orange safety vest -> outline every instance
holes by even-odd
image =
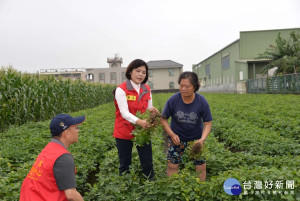
[[[147,109],[148,105],[148,101],[151,100],[150,92],[150,88],[149,86],[145,84],[141,84],[140,91],[139,95],[131,84],[130,79],[118,86],[125,91],[128,105],[129,112],[135,115],[137,111],[141,111],[141,113],[144,113]],[[131,123],[123,118],[120,112],[116,99],[114,101],[116,109],[116,115],[114,128],[113,137],[121,139],[130,140],[135,137],[131,134],[135,127]]]
[[[70,153],[64,147],[59,144],[52,142],[50,142],[41,152],[37,158],[30,171],[24,181],[23,181],[20,193],[20,201],[39,201],[43,200],[56,201],[67,201],[64,190],[60,191],[56,183],[53,170],[54,164],[57,158],[66,153]]]

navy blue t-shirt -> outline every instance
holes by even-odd
[[[167,119],[171,116],[171,128],[174,133],[178,135],[181,141],[186,142],[195,140],[201,138],[203,129],[203,122],[207,122],[212,121],[212,116],[210,110],[209,105],[205,98],[202,95],[195,93],[195,98],[193,102],[189,104],[185,104],[182,99],[179,91],[169,98],[163,110],[162,115]]]

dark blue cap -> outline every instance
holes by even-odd
[[[81,116],[77,117],[74,118],[67,114],[58,114],[52,119],[50,125],[50,129],[52,136],[56,136],[61,134],[62,132],[68,128],[73,125],[78,125],[84,122],[85,120],[85,116]]]

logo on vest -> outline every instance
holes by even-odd
[[[132,95],[127,95],[126,98],[127,96],[127,100],[132,101],[136,101],[136,96]]]
[[[43,161],[41,160],[38,164],[37,161],[35,162],[27,176],[28,177],[35,180],[39,180],[38,179],[42,174],[41,166],[42,166]]]

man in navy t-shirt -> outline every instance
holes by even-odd
[[[178,82],[180,86],[179,87],[180,92],[176,93],[168,99],[163,111],[162,114],[165,118],[161,118],[161,122],[165,130],[169,136],[168,161],[168,168],[167,172],[168,176],[178,172],[178,168],[179,164],[182,160],[182,155],[187,146],[187,142],[197,140],[196,143],[199,143],[203,148],[205,139],[207,138],[211,129],[211,125],[212,117],[208,103],[204,97],[196,93],[200,86],[197,74],[192,72],[185,72],[180,75]],[[194,163],[196,167],[196,171],[200,172],[199,177],[203,182],[206,178],[206,166],[205,159],[195,159]],[[169,126],[167,119],[171,116],[171,126]]]

